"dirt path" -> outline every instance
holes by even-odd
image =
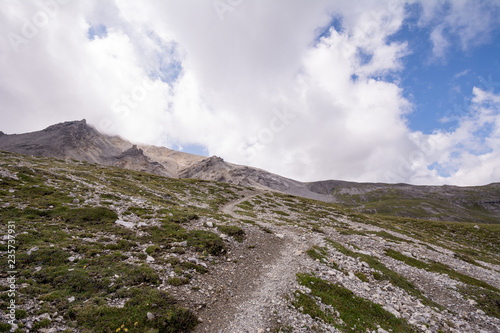
[[[221,208],[222,212],[229,215],[234,216],[232,217],[237,218],[244,217],[234,212],[238,209],[237,205],[238,205],[245,201],[249,200],[254,197],[263,194],[267,192],[265,191],[259,190],[261,191],[254,191],[250,192],[242,198],[239,199],[231,202]]]
[[[264,332],[275,325],[277,319],[275,313],[282,313],[281,309],[286,308],[287,301],[282,296],[288,291],[297,287],[296,273],[307,268],[314,263],[303,253],[314,244],[322,243],[319,237],[302,236],[302,230],[286,226],[264,225],[273,231],[273,234],[266,233],[259,229],[255,228],[247,234],[247,238],[243,244],[231,250],[231,256],[238,259],[237,265],[227,269],[221,268],[218,272],[214,272],[213,278],[217,278],[225,287],[219,298],[199,314],[203,321],[194,332]],[[237,218],[241,217],[235,211],[238,204],[264,192],[264,190],[257,193],[253,192],[240,199],[234,201],[222,208],[223,212]],[[247,251],[252,251],[250,256]]]
[[[311,260],[305,260],[303,253],[310,247],[309,242],[301,240],[299,236],[293,231],[289,230],[280,230],[284,233],[283,237],[284,243],[279,252],[274,253],[274,260],[264,268],[260,275],[255,282],[256,286],[236,307],[236,317],[228,323],[222,332],[265,332],[267,328],[271,328],[275,324],[277,319],[274,313],[283,313],[282,309],[286,307],[286,301],[283,297],[287,291],[297,288],[296,273],[304,269],[310,269]]]

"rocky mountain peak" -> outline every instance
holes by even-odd
[[[91,127],[87,125],[87,123],[85,119],[78,121],[69,121],[56,124],[50,126],[42,130],[46,132],[60,130],[64,128],[78,129],[82,129],[86,127],[90,128]]]

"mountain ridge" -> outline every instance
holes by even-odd
[[[271,173],[258,168],[230,163],[217,156],[206,157],[177,151],[164,147],[132,143],[120,137],[102,134],[84,120],[72,121],[52,125],[40,131],[21,134],[0,134],[0,150],[36,156],[71,159],[112,166],[174,178],[191,178],[222,182],[265,190],[270,190],[322,201],[339,203],[356,211],[371,214],[384,214],[433,220],[445,220],[465,222],[472,221],[479,223],[500,223],[500,182],[482,186],[461,187],[445,185],[441,186],[420,186],[407,184],[359,183],[337,180],[329,180],[310,182],[302,182]]]

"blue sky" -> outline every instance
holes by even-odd
[[[49,6],[42,2],[7,2],[0,10],[0,102],[1,130],[10,134],[38,130],[58,122],[85,118],[101,132],[121,136],[133,142],[152,144],[207,156],[217,155],[231,162],[253,166],[303,181],[327,179],[390,183],[479,185],[500,181],[500,2],[493,0],[361,0],[357,1],[339,0],[254,0],[195,0],[184,2],[91,0],[83,2],[56,1]]]
[[[492,32],[485,41],[464,50],[460,45],[459,39],[451,33],[449,36],[450,48],[443,57],[436,57],[432,50],[432,43],[429,39],[430,27],[419,28],[417,22],[419,17],[417,8],[409,7],[405,23],[391,39],[408,41],[412,53],[404,58],[404,70],[401,74],[401,85],[405,91],[405,96],[414,103],[414,112],[407,117],[411,129],[429,134],[438,129],[451,130],[457,126],[457,122],[463,115],[467,113],[473,97],[472,90],[474,86],[491,91],[498,90],[500,86],[500,30],[498,26],[494,27]]]

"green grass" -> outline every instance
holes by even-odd
[[[172,248],[172,242],[187,241],[189,247],[195,251],[217,255],[225,251],[223,241],[215,233],[196,230],[186,230],[182,225],[203,216],[217,216],[210,208],[199,208],[190,204],[202,201],[214,207],[236,198],[232,188],[208,182],[196,182],[173,180],[152,175],[143,175],[130,171],[93,165],[77,165],[51,160],[46,165],[51,168],[49,172],[35,168],[35,172],[18,173],[20,180],[0,179],[0,200],[11,202],[11,207],[0,208],[0,219],[7,221],[15,221],[17,236],[17,267],[20,272],[18,282],[26,284],[19,291],[19,305],[26,298],[45,302],[39,308],[30,310],[18,309],[18,317],[30,317],[44,312],[61,314],[71,327],[78,327],[84,332],[114,332],[119,328],[134,332],[182,332],[191,330],[197,323],[197,317],[192,312],[177,305],[175,299],[163,292],[160,296],[156,288],[161,282],[158,269],[145,264],[146,254],[141,251],[143,244],[155,244],[147,247],[147,253],[157,257],[162,252]],[[125,210],[144,219],[156,215],[162,225],[153,227],[142,227],[139,233],[114,224],[119,215],[108,207],[112,204],[127,206],[127,196],[142,197],[148,208],[130,206]],[[179,275],[177,280],[166,281],[176,285],[187,283],[193,274],[205,274],[209,269],[192,262],[173,262],[173,268]],[[87,198],[96,196],[109,201],[107,207],[93,206],[76,207],[73,203],[75,196],[83,205]],[[128,298],[124,308],[108,307],[106,299]],[[189,187],[195,197],[181,202],[174,193],[184,192]],[[102,185],[106,187],[106,193],[100,193],[84,184]],[[84,182],[78,183],[61,175],[71,174]],[[147,311],[155,314],[155,320],[149,321],[146,316]],[[134,265],[124,261],[131,255],[134,259]],[[36,246],[39,248],[27,256],[27,250]],[[49,322],[39,322],[38,326],[52,326]],[[6,257],[1,253],[0,260],[4,266]],[[45,185],[47,179],[58,186]],[[23,161],[32,161],[31,157],[21,157]],[[71,256],[81,257],[72,261],[67,260]],[[69,297],[76,297],[72,303],[67,302]],[[241,233],[233,229],[234,237]],[[5,159],[5,155],[0,152],[0,159]],[[16,191],[12,194],[8,192],[11,188]],[[111,194],[119,192],[123,197]],[[3,299],[0,303],[2,307],[5,303]]]
[[[132,213],[140,217],[149,216],[154,215],[154,211],[150,209],[141,207],[129,207],[124,213],[124,215],[128,215]]]
[[[181,277],[169,277],[167,281],[170,285],[177,286],[183,285],[189,283],[190,279],[189,278]]]
[[[235,226],[222,225],[218,225],[217,228],[223,233],[227,235],[232,237],[239,242],[242,242],[245,238],[245,232],[241,227]]]
[[[362,282],[369,282],[369,280],[365,274],[361,272],[355,272],[354,275],[358,277]]]
[[[428,263],[406,256],[392,249],[389,249],[385,251],[387,255],[397,260],[404,262],[409,265],[415,267],[438,273],[445,274],[449,275],[452,278],[472,286],[480,287],[486,289],[496,292],[500,292],[497,288],[494,287],[483,281],[474,278],[464,274],[458,272],[452,269],[448,266],[444,264],[437,262],[432,261]]]
[[[308,254],[312,259],[321,261],[323,260],[327,261],[326,260],[328,254],[325,248],[322,248],[318,246],[313,246],[313,248],[307,250],[306,252],[307,256]]]
[[[168,223],[172,222],[179,223],[187,223],[193,220],[197,220],[200,216],[192,210],[188,209],[182,210],[178,208],[173,208],[175,209],[171,209],[169,213],[173,215],[169,215],[163,220]]]
[[[187,244],[199,252],[207,251],[209,253],[213,255],[218,255],[222,254],[225,250],[225,246],[223,240],[217,235],[213,233],[208,231],[198,230],[194,230],[188,233],[187,240]]]
[[[500,264],[500,224],[481,224],[479,229],[475,228],[476,224],[472,223],[433,221],[409,218],[393,217],[376,217],[370,218],[360,215],[364,222],[405,234],[415,239],[428,243],[443,247],[458,253],[466,254],[470,260],[479,260],[495,264]]]
[[[496,288],[487,283],[456,271],[444,264],[432,261],[428,263],[406,256],[394,250],[390,249],[385,251],[387,255],[408,265],[421,269],[442,274],[447,274],[449,277],[462,282],[468,286],[459,288],[460,292],[467,297],[472,298],[477,301],[479,308],[489,315],[500,318],[500,291]]]
[[[495,317],[500,319],[500,294],[497,292],[495,292],[478,287],[468,285],[470,286],[458,287],[458,291],[467,298],[475,300],[477,303],[477,307],[484,311],[488,316]]]
[[[304,274],[298,273],[297,278],[299,283],[311,289],[311,294],[316,297],[320,298],[322,303],[333,306],[340,316],[341,322],[337,319],[333,313],[321,310],[315,299],[308,295],[301,292],[295,292],[295,299],[292,303],[297,308],[302,308],[302,312],[309,315],[313,318],[319,318],[326,322],[331,324],[344,331],[364,333],[368,331],[377,330],[379,326],[387,330],[391,330],[397,332],[419,332],[416,328],[408,324],[405,320],[397,318],[392,314],[385,310],[381,306],[363,298],[356,296],[349,290],[337,284],[333,284],[310,274]]]
[[[272,210],[272,212],[278,215],[283,216],[289,216],[291,215],[287,213],[282,211],[276,210]]]
[[[374,234],[380,237],[388,240],[393,241],[397,243],[413,243],[413,241],[404,239],[393,235],[385,231],[377,231],[379,232],[375,232]]]
[[[89,226],[94,225],[113,224],[118,218],[118,215],[113,211],[107,208],[103,207],[85,207],[87,208],[66,209],[62,208],[58,210],[51,214],[52,218],[58,219],[59,218],[67,222],[75,224],[81,226],[85,225]]]
[[[0,323],[0,332],[10,332],[12,326],[10,324],[6,323]]]
[[[386,184],[383,189],[373,184],[352,184],[353,188],[363,188],[363,194],[352,195],[340,194],[342,188],[338,187],[333,193],[343,207],[354,209],[362,213],[375,214],[381,217],[408,217],[420,219],[465,222],[476,221],[476,223],[499,223],[498,218],[494,212],[487,209],[477,202],[489,198],[498,198],[499,192],[496,184],[478,187],[458,188],[449,187],[443,189],[447,193],[441,194],[430,189],[420,187],[410,190],[394,185]],[[448,200],[446,195],[456,196],[456,200]]]
[[[336,227],[335,229],[342,235],[354,235],[367,236],[367,234],[365,232],[351,229],[346,227]]]
[[[403,276],[393,271],[388,268],[375,258],[371,256],[351,251],[335,241],[328,239],[328,243],[345,255],[355,258],[359,258],[367,263],[372,268],[376,270],[373,275],[376,280],[385,280],[389,281],[394,285],[406,291],[410,294],[419,298],[423,304],[443,310],[445,308],[439,304],[434,302],[426,297],[409,281]]]
[[[242,216],[246,216],[254,218],[255,218],[258,216],[254,213],[249,211],[241,210],[235,210],[235,213]]]
[[[152,256],[158,254],[160,251],[161,253],[161,247],[157,245],[152,245],[148,247],[147,246],[146,250],[145,250],[148,255]]]
[[[251,211],[253,210],[254,205],[248,201],[244,201],[239,204],[237,205],[236,206],[244,210]]]
[[[182,307],[178,306],[176,300],[166,293],[155,289],[133,288],[122,295],[125,297],[131,297],[125,304],[124,308],[109,307],[105,305],[99,305],[87,304],[70,309],[69,317],[75,319],[84,332],[100,332],[105,333],[112,332],[125,331],[124,328],[129,332],[133,333],[146,332],[152,329],[158,332],[187,332],[193,329],[198,323],[197,317],[190,311]],[[153,321],[147,318],[147,312],[151,312],[154,316]]]

